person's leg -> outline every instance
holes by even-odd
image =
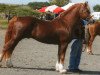
[[[79,45],[77,52],[76,60],[75,63],[76,61],[75,68],[75,69],[79,69],[80,59],[81,59],[82,49],[82,41],[81,38],[78,42],[78,47]]]
[[[82,40],[78,39],[74,39],[76,40],[74,41],[71,47],[70,58],[69,63],[69,67],[67,68],[72,69],[78,69],[78,68],[80,61],[81,54],[82,46]]]

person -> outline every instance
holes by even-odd
[[[53,19],[50,11],[46,12],[45,18],[47,19],[45,20],[52,20]]]
[[[82,39],[76,39],[72,40],[74,41],[71,47],[70,57],[69,62],[68,70],[66,71],[71,72],[81,72],[83,71],[79,69],[79,66],[82,52]]]
[[[67,71],[68,72],[81,72],[83,71],[79,69],[79,66],[81,58],[82,50],[83,42],[83,38],[76,38],[72,40],[74,41],[73,42],[71,46],[71,50],[70,54],[69,65]],[[82,20],[82,25],[86,25],[88,23],[86,21]]]

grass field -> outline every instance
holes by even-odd
[[[0,28],[5,29],[6,29],[8,25],[8,21],[9,20],[0,18]]]

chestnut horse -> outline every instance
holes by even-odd
[[[37,41],[49,44],[57,44],[58,46],[58,60],[56,64],[56,70],[62,73],[62,72],[67,71],[63,68],[65,56],[67,45],[68,47],[68,43],[72,40],[72,34],[73,34],[75,29],[76,29],[77,27],[78,29],[81,24],[81,19],[85,19],[89,17],[90,17],[90,10],[88,4],[88,3],[84,2],[86,3],[78,3],[72,6],[67,10],[63,12],[56,18],[50,21],[48,21],[40,20],[34,17],[14,17],[10,20],[8,28],[6,33],[5,40],[5,44],[3,48],[2,53],[0,55],[0,61],[2,61],[2,59],[6,59],[6,64],[8,67],[12,67],[11,59],[11,55],[12,55],[14,49],[18,43],[18,42],[24,38],[32,38],[37,40]]]
[[[89,54],[93,54],[92,49],[92,45],[94,40],[97,35],[100,35],[100,21],[96,21],[95,23],[91,24],[90,24],[86,27],[88,27],[89,34],[88,39],[87,45],[86,43],[87,49],[87,53]]]

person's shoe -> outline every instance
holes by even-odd
[[[82,70],[78,69],[68,69],[67,72],[77,73],[80,72],[78,73],[83,72]]]

